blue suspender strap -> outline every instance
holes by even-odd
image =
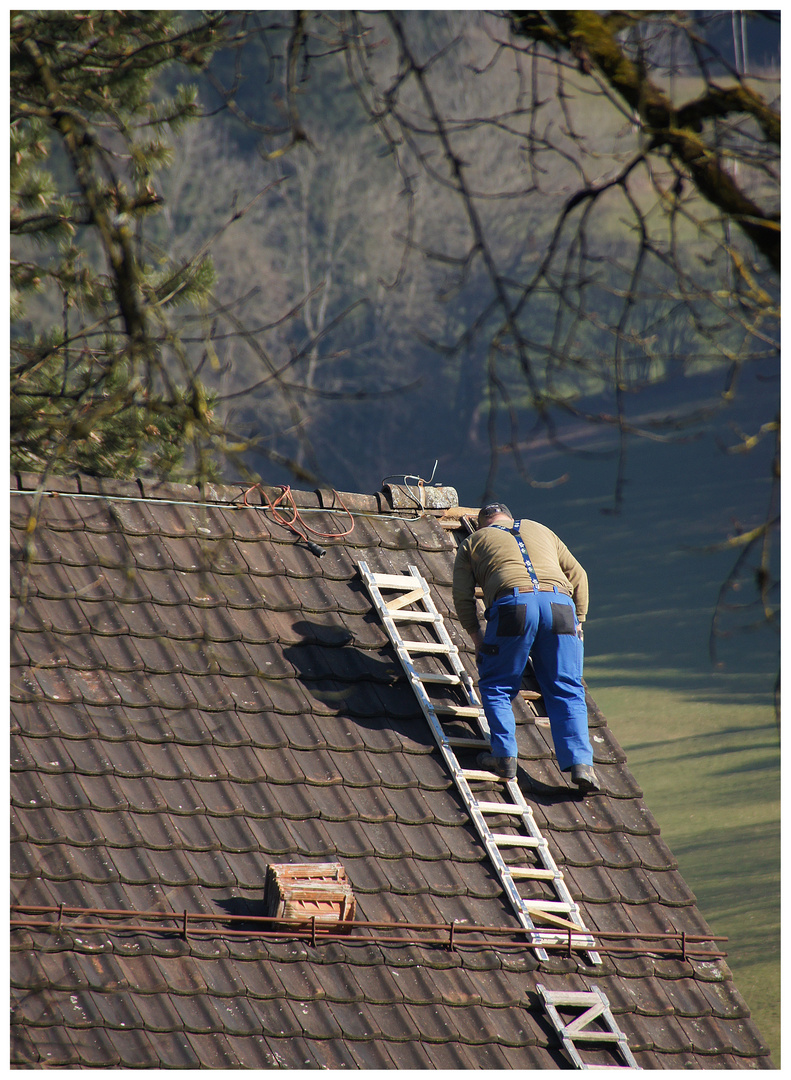
[[[535,589],[538,590],[539,586],[539,582],[537,576],[523,540],[520,534],[521,520],[515,521],[512,529],[508,529],[503,526],[495,525],[494,527],[513,534],[518,544],[528,573]]]

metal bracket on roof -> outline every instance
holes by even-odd
[[[640,1069],[630,1049],[625,1035],[618,1027],[613,1016],[605,993],[598,986],[591,986],[589,991],[550,991],[540,983],[536,988],[541,995],[547,1013],[560,1039],[563,1052],[577,1069]],[[589,1047],[610,1048],[614,1055],[619,1055],[623,1064],[603,1064],[601,1060],[585,1062],[574,1042],[585,1042]],[[558,1008],[569,1012],[577,1010],[577,1015],[564,1021]]]
[[[522,926],[529,931],[538,959],[547,959],[546,945],[586,950],[592,965],[601,963],[592,935],[586,929],[578,906],[573,898],[515,778],[506,780],[486,770],[462,768],[453,749],[467,750],[490,749],[489,727],[470,675],[464,667],[431,596],[428,584],[415,566],[409,566],[409,575],[374,574],[363,560],[357,565],[369,593],[467,809],[499,877],[504,890]],[[475,781],[498,782],[510,800],[480,800],[469,785]],[[517,866],[507,862],[502,851],[534,853],[534,866]],[[486,817],[505,817],[508,823],[500,832],[492,832]],[[403,639],[397,624],[410,623],[415,628],[411,639]],[[530,895],[522,895],[516,882],[528,882]],[[465,705],[450,700],[449,693],[462,694]],[[452,731],[446,731],[442,722],[453,725]],[[429,690],[441,696],[432,701]]]

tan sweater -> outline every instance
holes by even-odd
[[[485,608],[491,607],[500,589],[528,586],[532,583],[515,536],[489,525],[468,536],[460,545],[456,557],[453,576],[453,600],[461,624],[469,633],[479,629],[474,594],[476,583],[483,589]],[[520,531],[540,584],[555,585],[571,593],[579,621],[583,622],[587,615],[589,599],[587,573],[557,536],[547,526],[523,518]]]

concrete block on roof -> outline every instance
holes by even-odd
[[[388,497],[393,509],[447,509],[458,505],[458,494],[454,488],[444,486],[384,484],[382,489]]]

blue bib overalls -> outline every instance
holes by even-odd
[[[478,662],[480,695],[490,729],[492,752],[494,756],[517,757],[515,723],[511,702],[518,694],[524,670],[530,657],[545,702],[559,768],[566,771],[574,764],[592,764],[593,756],[589,737],[587,708],[582,680],[583,662],[583,643],[577,632],[578,625],[573,600],[560,590],[521,592],[515,590],[497,599],[486,613],[487,623],[483,647]]]

